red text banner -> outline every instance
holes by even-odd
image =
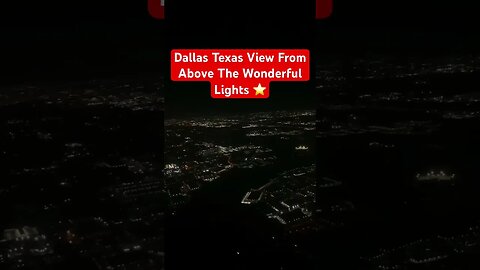
[[[209,81],[211,84],[211,98],[268,98],[270,95],[270,82],[275,81],[283,82],[292,81],[308,81],[310,78],[310,52],[306,49],[177,49],[171,51],[171,77],[172,81]]]

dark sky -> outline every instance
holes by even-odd
[[[449,49],[462,50],[477,50],[480,46],[480,37],[478,27],[480,20],[479,14],[480,8],[478,1],[460,0],[390,0],[386,1],[374,0],[361,0],[357,1],[335,0],[335,12],[329,20],[318,22],[316,38],[317,48],[322,48],[323,53],[347,54],[370,50],[380,53],[405,53],[416,52],[421,54],[428,53],[442,53]]]
[[[458,1],[402,0],[334,0],[335,6],[334,14],[330,19],[320,22],[311,21],[314,1],[291,1],[290,6],[277,1],[268,1],[275,9],[251,10],[254,1],[241,1],[242,5],[237,5],[233,13],[226,12],[219,14],[213,11],[200,11],[204,5],[213,5],[213,1],[196,1],[195,7],[186,12],[181,12],[184,2],[178,1],[171,10],[173,14],[178,14],[172,24],[169,42],[175,47],[214,47],[219,44],[232,47],[309,47],[314,50],[315,62],[321,62],[323,56],[331,54],[338,55],[358,54],[370,50],[387,54],[416,51],[420,53],[429,52],[443,47],[463,46],[465,42],[458,40],[478,39],[472,24],[477,20],[476,8],[472,1],[462,0]],[[175,109],[179,112],[186,111],[236,111],[247,108],[253,110],[278,106],[286,108],[308,106],[314,90],[312,84],[292,89],[277,89],[291,87],[285,85],[279,86],[268,101],[218,101],[209,99],[208,84],[201,85],[178,83],[173,86],[175,91],[167,91],[167,108]],[[225,1],[219,8],[227,11],[232,2]],[[191,102],[185,101],[185,96],[191,97]],[[192,24],[182,24],[181,21],[190,21]]]
[[[346,26],[390,27],[414,27],[418,29],[425,28],[443,29],[452,28],[456,29],[456,25],[467,26],[473,22],[478,21],[478,5],[477,1],[461,0],[391,0],[386,1],[378,0],[360,0],[356,1],[340,0],[334,0],[335,6],[334,16],[324,23],[335,27]]]
[[[149,17],[146,8],[146,0],[134,0],[30,1],[5,0],[0,3],[0,30],[1,84],[42,79],[46,80],[78,78],[93,76],[111,76],[126,73],[135,73],[147,71],[159,72],[164,69],[166,63],[165,54],[166,46],[183,47],[297,47],[312,46],[314,39],[319,45],[340,53],[356,49],[346,44],[354,42],[368,46],[372,43],[389,48],[397,44],[415,47],[416,39],[410,33],[430,31],[438,32],[438,40],[426,37],[429,41],[437,44],[460,38],[471,40],[478,39],[476,28],[480,21],[476,2],[468,0],[453,1],[429,0],[335,0],[335,12],[331,19],[316,23],[311,19],[314,13],[314,0],[302,1],[227,1],[169,0],[167,12],[168,22],[157,21]],[[406,35],[396,43],[390,37],[385,43],[385,36],[393,35],[397,28],[403,28]],[[258,2],[265,5],[253,8]],[[268,9],[267,5],[276,7]]]
[[[224,1],[220,3],[216,1],[192,1],[191,8],[185,12],[183,8],[185,2],[177,1],[167,12],[168,18],[173,18],[169,27],[170,46],[180,48],[217,48],[221,47],[234,48],[313,48],[313,41],[315,1],[297,1],[295,5],[288,5],[279,1],[267,0],[255,9],[255,1],[232,1]],[[210,98],[210,87],[208,83],[174,83],[171,90],[166,92],[166,109],[167,117],[174,117],[185,114],[216,113],[268,110],[276,109],[315,108],[314,104],[313,79],[310,83],[278,84],[271,93],[268,100],[216,100]]]
[[[2,1],[0,8],[0,27],[1,35],[0,52],[2,71],[0,78],[3,84],[29,81],[34,80],[60,80],[79,79],[95,76],[111,76],[123,73],[134,73],[144,71],[157,71],[161,69],[160,64],[163,59],[160,47],[165,47],[165,33],[163,24],[149,17],[146,7],[146,1],[133,0],[115,1],[105,0],[93,1],[89,0],[77,1],[11,1]]]

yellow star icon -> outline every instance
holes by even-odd
[[[253,88],[256,92],[255,95],[264,95],[264,89],[265,91],[266,87],[264,87],[259,83],[257,87],[253,87]]]

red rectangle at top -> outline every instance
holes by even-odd
[[[316,19],[325,19],[332,15],[333,9],[333,0],[316,0]]]
[[[323,19],[327,18],[332,14],[333,10],[333,0],[316,0],[316,19]],[[151,16],[157,19],[164,19],[165,17],[165,5],[164,0],[148,0],[148,10]]]
[[[148,0],[148,9],[151,16],[157,19],[164,19],[165,15],[164,13],[165,7],[165,5],[164,0]]]

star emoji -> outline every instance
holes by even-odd
[[[265,91],[266,87],[264,87],[259,83],[257,87],[253,87],[253,88],[256,92],[255,95],[264,95],[264,89]]]

